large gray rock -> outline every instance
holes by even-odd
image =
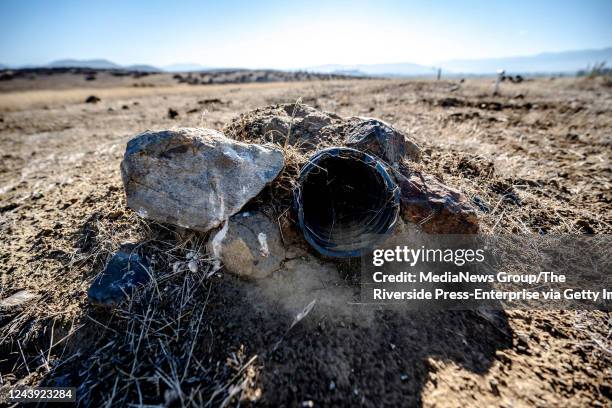
[[[205,232],[216,227],[232,215],[240,211],[243,206],[279,174],[284,165],[283,153],[279,149],[253,144],[242,143],[225,137],[220,132],[210,129],[181,128],[173,130],[142,133],[129,141],[121,166],[122,177],[128,206],[144,217],[158,221]]]
[[[254,279],[263,278],[279,269],[287,254],[282,242],[279,226],[262,213],[258,212],[245,212],[234,215],[223,228],[213,235],[209,244],[209,251],[218,260],[222,262],[226,270],[241,277]]]

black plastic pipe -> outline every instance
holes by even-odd
[[[320,253],[325,256],[346,258],[360,256],[363,252],[388,235],[396,223],[400,207],[400,190],[388,173],[384,165],[371,155],[354,149],[337,147],[318,151],[301,170],[298,186],[294,193],[295,204],[298,216],[298,222],[307,241]]]

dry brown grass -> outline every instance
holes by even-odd
[[[0,93],[0,112],[22,111],[23,110],[62,105],[83,103],[88,96],[95,95],[104,100],[113,100],[131,98],[138,98],[162,94],[169,96],[194,95],[205,97],[209,95],[217,95],[220,91],[227,92],[228,85],[218,85],[194,86],[183,84],[175,84],[147,88],[125,87],[99,88],[86,88],[51,90],[37,90],[17,91]],[[236,91],[256,92],[264,90],[282,89],[287,90],[309,88],[309,84],[301,82],[273,82],[271,83],[256,83],[229,85]],[[340,81],[329,81],[330,85],[338,84]]]

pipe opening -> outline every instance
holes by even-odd
[[[353,149],[343,148],[330,148],[317,153],[302,170],[300,176],[300,184],[296,194],[299,223],[308,242],[323,255],[335,257],[346,257],[359,256],[362,250],[367,248],[386,235],[395,224],[399,210],[399,190],[381,163],[368,154]]]

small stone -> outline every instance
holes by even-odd
[[[88,296],[89,302],[97,306],[112,307],[116,306],[132,294],[133,290],[139,286],[145,285],[150,279],[148,269],[148,265],[144,259],[135,252],[133,252],[127,247],[113,255],[103,272],[93,282],[88,291]]]
[[[98,97],[94,95],[90,95],[90,96],[86,98],[85,102],[88,103],[97,103],[102,100]]]
[[[15,309],[19,309],[32,300],[39,296],[27,290],[21,290],[6,298],[0,300],[0,311],[9,311]]]
[[[528,346],[529,341],[529,337],[526,335],[522,333],[517,335],[517,342],[519,345]]]
[[[129,142],[121,166],[122,177],[128,206],[146,218],[204,232],[216,227],[241,210],[243,206],[277,176],[285,165],[282,150],[264,146],[239,142],[226,138],[218,131],[207,129],[180,128],[175,130],[142,133]]]
[[[489,382],[490,387],[493,394],[498,396],[500,395],[499,388],[498,389],[499,384],[497,380],[495,378],[491,378]]]
[[[168,118],[173,119],[179,115],[178,111],[175,110],[171,108],[169,108],[167,114]]]
[[[238,213],[230,218],[227,225],[223,229],[213,236],[208,248],[215,258],[221,261],[227,271],[241,277],[256,279],[267,277],[275,271],[279,270],[286,256],[286,252],[282,242],[279,227],[266,216],[260,212]]]
[[[516,347],[516,349],[519,355],[520,354],[531,355],[531,353],[527,347],[520,345]]]

